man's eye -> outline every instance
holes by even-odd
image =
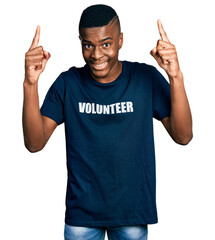
[[[106,48],[110,46],[110,43],[105,43],[102,45]]]
[[[89,49],[93,46],[89,44],[85,44],[84,47],[88,49]]]

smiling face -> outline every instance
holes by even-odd
[[[107,83],[113,81],[118,77],[122,70],[122,65],[118,58],[119,49],[120,49],[123,43],[123,35],[124,34],[120,33],[118,25],[115,23],[101,27],[87,28],[82,28],[80,31],[80,38],[82,46],[82,51],[84,59],[90,68],[90,72],[92,77],[96,80],[103,83]]]

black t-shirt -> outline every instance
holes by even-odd
[[[110,83],[101,83],[93,79],[90,74],[88,64],[81,68],[72,67],[68,71],[61,73],[48,92],[41,109],[42,114],[54,120],[58,125],[64,122],[65,126],[67,158],[68,178],[66,201],[66,223],[70,225],[92,227],[105,227],[129,225],[151,224],[157,222],[155,160],[153,129],[153,117],[160,120],[170,115],[170,88],[168,83],[155,67],[142,63],[135,63],[122,61],[123,66],[122,71],[118,78]]]

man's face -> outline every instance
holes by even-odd
[[[122,45],[123,41],[123,34],[119,32],[118,27],[114,24],[112,25],[107,25],[103,27],[85,28],[81,29],[80,34],[80,38],[82,45],[82,51],[85,62],[89,65],[91,74],[94,79],[100,82],[111,82],[117,78],[121,71],[121,65],[118,59],[118,52]]]

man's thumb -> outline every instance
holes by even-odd
[[[157,54],[157,52],[156,47],[152,49],[150,53],[155,59],[158,63],[158,64],[162,64],[160,63],[162,62],[160,58]]]
[[[155,58],[156,58],[156,48],[157,47],[153,48],[150,52],[151,55]]]
[[[44,57],[45,57],[42,62],[42,72],[44,70],[47,62],[51,56],[51,54],[46,51],[44,51]]]
[[[47,59],[48,60],[51,56],[51,54],[46,51],[44,51],[45,59]]]

